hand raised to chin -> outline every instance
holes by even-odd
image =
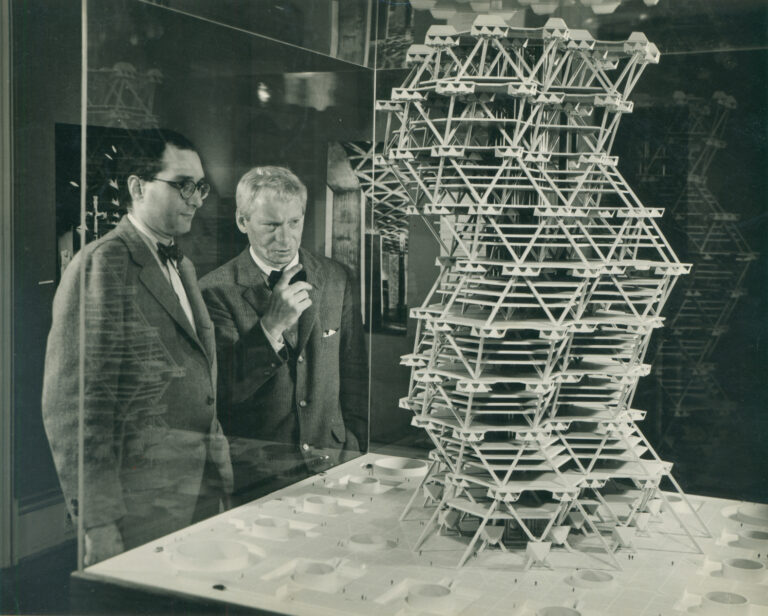
[[[293,283],[289,282],[304,268],[300,263],[283,271],[281,278],[274,286],[265,312],[262,318],[262,325],[269,334],[276,339],[280,339],[284,331],[294,325],[304,311],[312,305],[312,301],[308,295],[313,286],[308,282],[300,280]]]

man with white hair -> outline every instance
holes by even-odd
[[[254,468],[254,460],[261,459],[268,467],[260,472],[268,474],[287,462],[274,457],[292,459],[302,473],[316,473],[358,454],[367,442],[367,369],[358,290],[350,271],[339,263],[300,248],[308,193],[302,182],[288,169],[270,166],[253,168],[240,179],[236,192],[236,222],[251,244],[238,256],[202,278],[201,289],[215,327],[219,370],[219,415],[226,435],[240,441],[233,449],[236,485],[239,490],[255,480],[244,476],[243,468]],[[269,451],[283,452],[239,461],[237,452],[257,450],[260,443],[274,444]],[[242,439],[252,439],[252,447],[244,446]]]

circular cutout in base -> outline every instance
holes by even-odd
[[[606,583],[613,580],[613,576],[606,572],[591,570],[580,570],[575,575],[576,578],[582,581],[598,584]]]
[[[214,572],[233,571],[245,568],[250,565],[250,552],[244,544],[234,541],[198,540],[194,540],[180,543],[172,547],[171,560],[179,569],[191,571],[210,571]]]
[[[721,510],[721,514],[725,519],[727,524],[733,528],[737,526],[740,529],[745,526],[757,527],[762,530],[768,530],[768,504],[750,503],[742,503],[738,505],[730,505],[725,507]]]
[[[710,615],[716,615],[727,614],[731,615],[746,614],[749,608],[748,600],[744,596],[734,593],[722,591],[714,591],[704,594],[700,608],[700,613]]]
[[[745,503],[738,506],[738,516],[741,521],[747,524],[764,527],[768,527],[768,504],[749,503]]]
[[[754,530],[747,530],[739,533],[739,543],[743,546],[755,550],[768,552],[768,531]]]
[[[592,588],[597,587],[606,586],[612,583],[614,578],[611,574],[603,571],[589,570],[577,570],[567,581],[574,586]]]
[[[351,536],[349,540],[349,548],[356,551],[376,551],[384,549],[387,547],[387,540],[381,535],[366,533],[359,533]]]
[[[688,513],[688,506],[684,498],[678,494],[666,494],[667,502],[663,502],[662,511],[667,511],[671,508],[673,510],[678,513]]]
[[[350,491],[363,493],[364,494],[373,494],[377,493],[380,487],[380,482],[377,478],[368,476],[353,476],[349,478],[347,486]]]
[[[332,515],[338,513],[338,503],[336,499],[329,496],[314,495],[306,497],[304,500],[303,509],[306,513],[325,515]]]
[[[335,568],[328,563],[316,562],[303,562],[297,566],[292,576],[293,581],[298,584],[307,588],[324,592],[335,592],[337,587],[337,572]]]
[[[761,562],[756,560],[743,558],[732,558],[724,561],[722,572],[725,578],[751,582],[756,582],[762,580],[765,570],[765,565]]]
[[[288,537],[290,529],[287,521],[279,518],[261,517],[256,519],[251,523],[250,530],[253,535],[261,538],[274,539],[284,539]]]
[[[391,457],[377,460],[374,464],[375,471],[382,476],[392,478],[400,478],[402,479],[425,476],[428,467],[427,461],[405,458]]]
[[[414,584],[408,590],[406,601],[410,607],[430,613],[439,614],[443,614],[450,606],[452,602],[452,598],[451,589],[441,584],[428,584]]]

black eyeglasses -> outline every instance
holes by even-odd
[[[168,184],[176,188],[179,192],[182,199],[187,200],[191,198],[197,189],[199,191],[201,200],[206,199],[210,192],[210,184],[204,179],[202,179],[196,183],[190,179],[180,182],[153,177],[154,178],[148,178],[147,181],[160,181]]]

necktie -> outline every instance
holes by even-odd
[[[283,332],[283,337],[288,346],[295,350],[297,345],[298,331],[298,324],[296,323]],[[269,274],[266,282],[269,289],[272,290],[282,277],[283,271],[281,270],[272,270]],[[305,270],[301,270],[291,278],[289,285],[299,281],[307,281],[307,276]]]
[[[268,277],[267,284],[270,290],[274,288],[274,287],[280,279],[282,275],[282,270],[272,270]]]
[[[283,271],[281,270],[272,270],[269,275],[267,281],[267,285],[271,291],[281,278]],[[300,270],[290,280],[289,284],[292,284],[298,281],[307,281],[307,276],[305,270]]]
[[[166,265],[169,259],[175,262],[177,266],[183,260],[183,252],[176,244],[170,244],[166,245],[158,242],[157,247],[158,254],[162,263]]]

